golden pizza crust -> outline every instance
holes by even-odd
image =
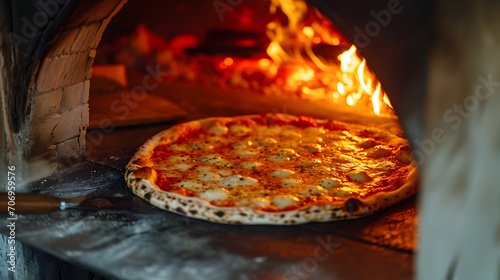
[[[136,195],[150,202],[154,206],[190,217],[223,223],[246,224],[301,224],[311,222],[320,222],[350,219],[366,216],[371,214],[410,197],[415,193],[417,188],[418,174],[416,166],[413,159],[410,164],[412,170],[407,177],[404,184],[396,190],[380,192],[361,198],[346,197],[345,200],[328,202],[321,201],[290,211],[269,212],[243,206],[217,206],[202,198],[184,196],[176,193],[164,191],[155,185],[157,174],[149,157],[156,146],[174,142],[185,130],[192,129],[208,128],[217,123],[224,123],[258,117],[261,115],[246,115],[235,117],[215,117],[183,123],[172,127],[155,135],[139,148],[129,163],[126,168],[125,179],[128,186]],[[353,124],[333,122],[351,129],[357,129],[374,133],[388,138],[387,142],[396,142],[407,141],[398,136],[376,129]],[[286,121],[295,120],[295,116],[280,114],[268,114]],[[327,120],[315,120],[318,124],[327,122]]]

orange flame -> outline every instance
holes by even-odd
[[[307,26],[302,29],[302,32],[307,38],[312,39],[314,36],[314,29],[313,31],[312,27]]]
[[[347,105],[359,107],[363,110],[362,106],[368,106],[376,115],[393,114],[392,107],[389,100],[380,83],[376,77],[367,66],[364,58],[358,56],[356,47],[352,45],[349,49],[338,56],[339,65],[336,63],[317,56],[313,50],[313,46],[319,44],[328,44],[334,46],[340,46],[339,36],[324,23],[326,21],[319,12],[314,13],[318,18],[305,25],[308,6],[304,0],[271,0],[270,12],[274,14],[279,8],[287,17],[289,24],[285,26],[274,20],[267,25],[267,35],[271,42],[266,51],[272,61],[267,60],[269,64],[260,59],[259,66],[268,68],[275,75],[285,64],[288,70],[293,65],[295,70],[286,72],[285,84],[290,89],[298,91],[310,97],[330,99],[337,103],[343,100]]]
[[[381,90],[380,84],[378,84],[376,89],[372,96],[372,99],[373,109],[375,113],[375,114],[380,115],[381,106],[380,102],[380,98]]]

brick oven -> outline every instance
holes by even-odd
[[[85,134],[88,124],[88,97],[92,63],[102,34],[110,20],[124,5],[125,1],[68,1],[6,1],[2,3],[2,22],[11,24],[2,24],[2,97],[2,120],[5,128],[2,134],[6,149],[5,155],[7,164],[18,164],[19,174],[23,181],[38,179],[65,168],[68,164],[84,157],[85,145]]]

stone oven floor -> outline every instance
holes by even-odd
[[[89,131],[88,136],[102,134],[102,139],[92,144],[86,161],[70,169],[34,183],[27,187],[26,191],[69,197],[83,195],[109,197],[121,197],[133,199],[135,205],[132,209],[68,210],[44,214],[19,214],[15,239],[83,269],[114,279],[281,279],[333,279],[337,280],[378,279],[413,279],[413,265],[415,246],[415,198],[410,199],[372,216],[355,220],[290,226],[242,226],[217,224],[185,217],[158,209],[135,197],[127,188],[123,179],[124,167],[136,149],[154,134],[173,124],[158,124],[137,127],[117,128],[110,132]],[[190,118],[204,117],[200,111],[193,112]],[[7,234],[7,227],[1,227],[0,233]],[[7,216],[3,213],[0,217],[5,220]]]

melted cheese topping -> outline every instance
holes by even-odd
[[[228,124],[218,123],[207,129],[205,133],[196,134],[192,139],[157,146],[151,157],[153,164],[160,175],[156,182],[159,188],[188,196],[199,197],[217,206],[248,207],[265,211],[284,211],[296,209],[315,201],[331,201],[344,200],[348,197],[362,198],[377,192],[395,189],[402,185],[412,167],[412,158],[406,140],[399,138],[395,141],[374,135],[364,131],[353,131],[336,127],[332,130],[325,127],[314,126],[305,127],[277,124],[266,125],[250,122]]]

